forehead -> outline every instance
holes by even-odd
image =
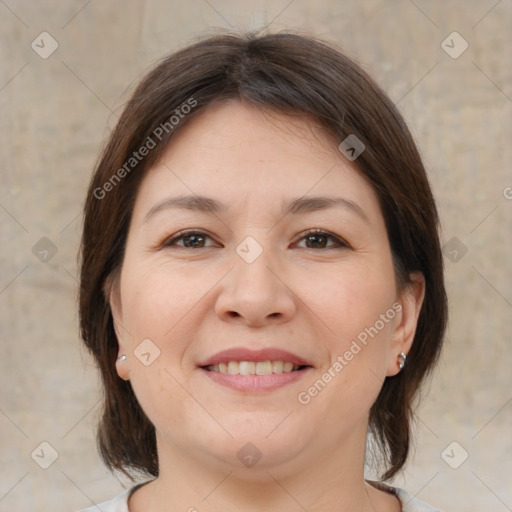
[[[282,211],[283,199],[309,196],[340,195],[363,206],[373,214],[378,215],[377,197],[372,187],[353,164],[342,155],[333,136],[311,121],[300,115],[292,116],[265,111],[236,101],[227,101],[210,105],[199,113],[177,132],[159,162],[147,171],[137,195],[136,210],[147,208],[171,195],[203,195],[218,198],[224,203],[238,211],[251,207],[266,211],[273,209]]]

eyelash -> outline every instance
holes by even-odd
[[[300,241],[312,235],[320,235],[335,241],[336,245],[326,247],[320,249],[346,248],[350,248],[349,244],[339,237],[327,231],[319,229],[311,229],[301,234]],[[211,236],[204,232],[199,230],[189,230],[180,232],[168,239],[163,244],[164,247],[177,247],[176,242],[194,235],[198,235],[207,237],[213,240]],[[191,248],[183,246],[177,246],[186,249],[195,249]],[[311,250],[316,250],[313,248],[305,248]],[[208,248],[212,246],[209,246],[198,249]]]

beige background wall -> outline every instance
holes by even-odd
[[[442,215],[451,316],[447,341],[440,368],[420,411],[416,453],[399,485],[447,511],[512,511],[512,408],[510,320],[512,313],[512,171],[512,2],[508,0],[435,1],[381,0],[278,0],[268,1],[192,0],[185,2],[156,0],[30,1],[5,0],[0,2],[0,242],[0,336],[0,510],[68,512],[109,498],[122,489],[121,483],[104,469],[96,452],[93,430],[99,408],[99,393],[94,367],[78,340],[76,305],[76,261],[84,193],[99,150],[125,97],[126,87],[135,84],[159,57],[188,43],[211,27],[256,28],[269,23],[272,31],[288,28],[303,29],[339,43],[347,53],[358,59],[398,103],[422,149]],[[50,36],[38,36],[46,30],[59,46],[52,55]],[[455,30],[464,39],[449,37],[443,50],[441,42]]]

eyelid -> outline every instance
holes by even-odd
[[[164,247],[169,246],[178,247],[182,247],[186,249],[188,247],[179,246],[174,243],[179,240],[188,236],[195,235],[201,235],[211,239],[211,240],[215,241],[213,236],[208,233],[208,232],[198,228],[196,229],[191,228],[186,230],[180,231],[168,237],[162,242],[161,246]],[[211,245],[207,247],[212,247]]]
[[[296,244],[306,238],[307,236],[316,234],[324,236],[335,241],[335,245],[324,248],[317,249],[313,248],[304,248],[306,249],[316,251],[337,248],[352,248],[350,244],[341,237],[322,228],[312,228],[298,234],[295,238],[298,239],[292,244]],[[178,232],[171,236],[165,239],[161,246],[164,247],[182,247],[187,250],[187,247],[177,245],[176,242],[188,236],[195,235],[202,235],[214,241],[214,237],[204,230],[192,228]],[[202,248],[201,249],[214,247],[211,245]]]
[[[325,236],[328,238],[334,239],[337,243],[337,245],[331,246],[323,249],[325,250],[328,249],[344,247],[348,248],[352,248],[350,244],[346,240],[339,236],[327,230],[320,228],[311,228],[297,235],[298,239],[294,244],[301,241],[309,235],[313,235],[316,234]],[[316,251],[316,249],[305,248],[307,249]]]

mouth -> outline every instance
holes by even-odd
[[[313,368],[312,364],[304,359],[289,352],[277,349],[268,349],[253,351],[242,348],[236,348],[220,352],[198,365],[199,369],[214,382],[233,389],[246,392],[272,391],[301,378]]]
[[[207,371],[233,375],[253,375],[264,376],[269,375],[296,372],[312,366],[306,365],[296,365],[289,361],[282,361],[276,360],[274,361],[269,360],[265,361],[229,361],[200,367]]]

